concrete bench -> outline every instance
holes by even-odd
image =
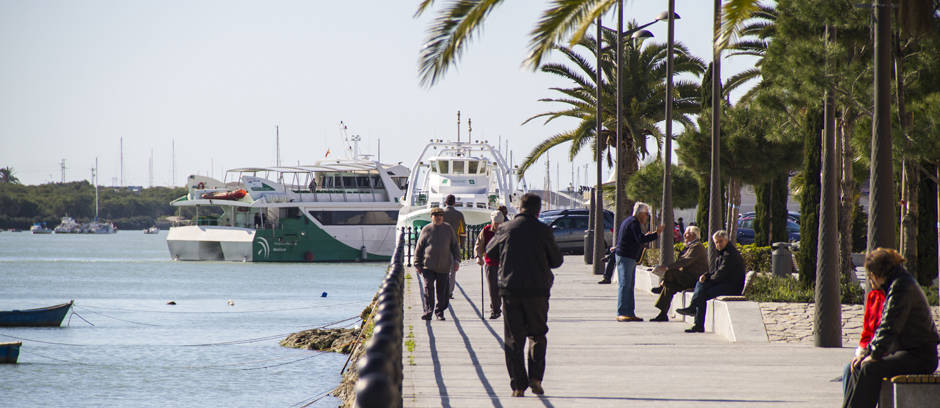
[[[882,386],[881,398],[879,408],[940,408],[940,373],[921,375],[902,375],[884,379]]]

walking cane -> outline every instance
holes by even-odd
[[[481,265],[481,298],[480,311],[481,319],[485,319],[484,314],[484,306],[485,302],[484,297],[484,292],[485,278],[484,276],[485,274],[483,265]]]

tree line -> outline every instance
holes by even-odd
[[[60,224],[62,217],[71,217],[81,224],[95,221],[95,187],[87,181],[76,181],[64,183],[51,183],[39,185],[23,185],[12,182],[0,183],[0,229],[28,229],[35,223],[45,223],[50,229]],[[170,225],[165,217],[178,215],[178,208],[168,205],[171,201],[187,194],[186,188],[151,187],[136,191],[126,188],[117,188],[98,186],[98,214],[100,222],[113,222],[119,229],[130,230],[144,229],[157,225],[165,229]],[[192,209],[186,208],[181,215],[185,217],[193,217]]]

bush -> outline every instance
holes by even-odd
[[[932,306],[936,306],[940,305],[940,292],[938,292],[938,287],[934,286],[930,287],[922,286],[924,292],[928,301],[928,304]]]
[[[781,277],[766,273],[758,273],[752,279],[751,285],[746,296],[749,300],[761,302],[815,303],[815,289],[813,285],[803,285],[798,280],[788,277]],[[849,282],[843,277],[841,281],[841,304],[865,304],[865,292],[860,286]],[[934,296],[938,295],[934,289]]]
[[[772,247],[759,247],[753,244],[749,245],[743,245],[738,248],[745,262],[745,270],[749,271],[764,272],[768,272],[772,271],[771,257],[772,253]]]

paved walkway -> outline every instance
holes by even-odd
[[[458,273],[458,285],[445,321],[421,321],[421,281],[412,268],[408,268],[405,299],[405,332],[414,343],[411,351],[405,350],[403,395],[404,407],[793,407],[838,406],[841,402],[841,383],[830,381],[840,376],[843,365],[853,356],[854,344],[832,349],[816,348],[809,343],[732,343],[713,334],[685,334],[687,324],[677,321],[665,323],[620,323],[615,321],[617,285],[601,285],[581,256],[566,256],[564,265],[555,271],[556,278],[550,302],[547,365],[543,386],[547,393],[540,398],[527,391],[525,398],[512,398],[502,348],[503,329],[501,320],[488,320],[488,295],[481,300],[480,266],[466,262]],[[637,314],[647,319],[656,315],[653,294],[637,289]]]

